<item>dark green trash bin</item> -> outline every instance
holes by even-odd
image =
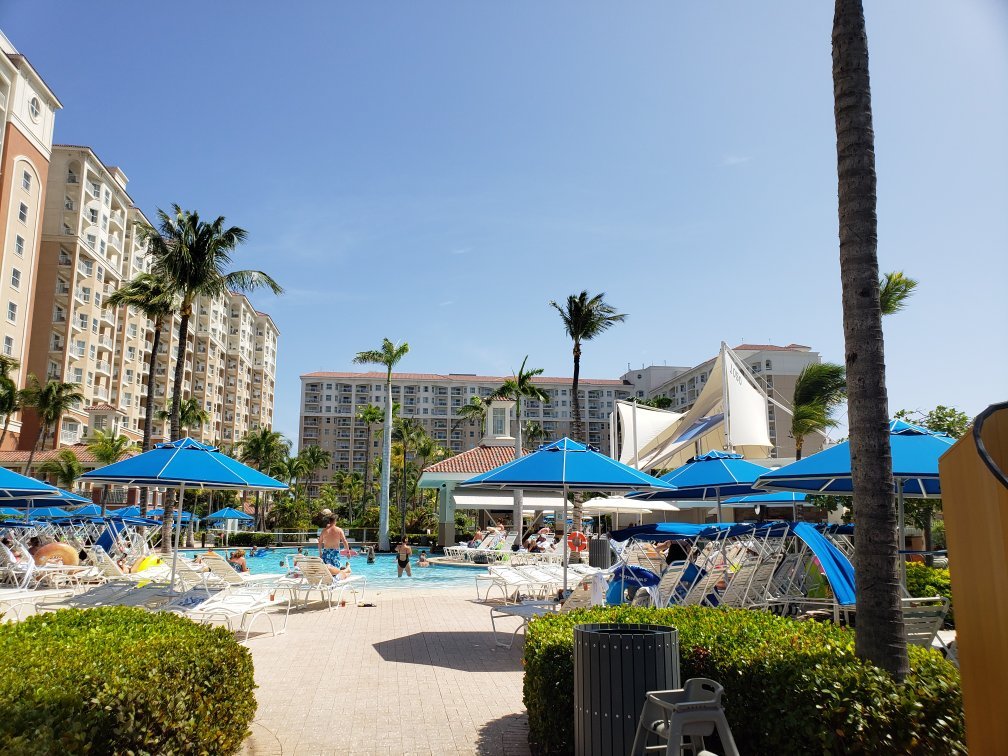
[[[589,540],[589,565],[596,568],[603,569],[607,569],[611,567],[612,563],[612,551],[608,536],[603,535]]]
[[[577,756],[606,756],[628,753],[633,743],[638,722],[648,691],[680,688],[678,640],[676,629],[668,626],[632,624],[583,624],[574,627],[574,726],[575,752]]]

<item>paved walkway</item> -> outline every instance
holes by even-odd
[[[263,634],[248,641],[254,662],[259,709],[244,753],[248,754],[527,754],[527,719],[522,701],[521,640],[510,650],[494,647],[488,608],[473,602],[474,591],[451,590],[421,591],[398,590],[367,594],[366,600],[377,605],[372,608],[352,606],[328,610],[320,603],[306,611],[292,611],[286,633],[275,637]]]

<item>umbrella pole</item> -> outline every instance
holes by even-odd
[[[568,560],[569,558],[567,536],[568,536],[567,521],[566,523],[567,515],[568,491],[566,482],[563,487],[563,589],[565,593],[568,586]]]
[[[177,522],[177,526],[175,530],[175,541],[173,553],[172,564],[171,578],[169,590],[169,595],[175,595],[175,585],[177,562],[178,556],[179,540],[181,531],[182,513],[184,502],[185,483],[180,483],[179,496]]]
[[[905,525],[904,502],[903,479],[897,478],[895,481],[897,488],[897,516],[898,538],[898,555],[900,572],[901,586],[906,591],[906,559],[903,553],[905,546]]]

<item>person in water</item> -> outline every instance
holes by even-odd
[[[330,513],[326,520],[326,525],[320,533],[318,540],[319,556],[328,567],[331,574],[339,576],[341,569],[340,552],[341,544],[348,555],[350,551],[348,542],[342,529],[336,525],[336,517]]]
[[[228,560],[231,565],[237,572],[241,573],[250,572],[245,558],[245,550],[239,549],[231,553]]]
[[[417,566],[421,568],[426,568],[431,566],[431,562],[428,559],[425,551],[421,550],[418,560]]]
[[[410,562],[410,558],[412,554],[412,550],[408,543],[408,538],[404,537],[402,541],[396,548],[397,564],[398,577],[402,577],[404,570],[408,576],[412,577]]]

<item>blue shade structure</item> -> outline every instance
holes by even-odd
[[[792,519],[796,519],[796,507],[805,503],[807,496],[803,493],[788,491],[771,491],[773,492],[730,497],[722,502],[724,506],[735,507],[751,507],[790,506],[792,510]]]
[[[215,447],[203,444],[187,437],[176,441],[159,444],[147,452],[86,473],[80,478],[93,482],[173,488],[179,489],[178,520],[176,526],[172,573],[172,585],[174,581],[181,528],[185,488],[246,490],[261,491],[285,491],[289,486],[222,453]]]
[[[0,467],[0,500],[16,498],[58,498],[63,493],[60,489],[36,479],[17,473],[6,468]]]
[[[230,507],[226,507],[208,515],[204,520],[215,521],[233,520],[248,521],[254,519],[250,515]]]
[[[633,494],[632,498],[651,499],[716,501],[718,523],[722,521],[722,497],[753,494],[761,492],[753,485],[761,475],[770,472],[769,468],[749,462],[737,453],[712,451],[703,455],[691,458],[686,464],[662,476],[661,480],[674,486],[673,491],[659,491],[647,493]]]
[[[647,490],[672,491],[672,484],[653,477],[608,457],[567,437],[543,446],[538,450],[462,482],[461,487],[495,488],[511,490],[520,489],[563,490],[563,509],[564,589],[567,589],[567,507],[569,491],[636,491]]]

